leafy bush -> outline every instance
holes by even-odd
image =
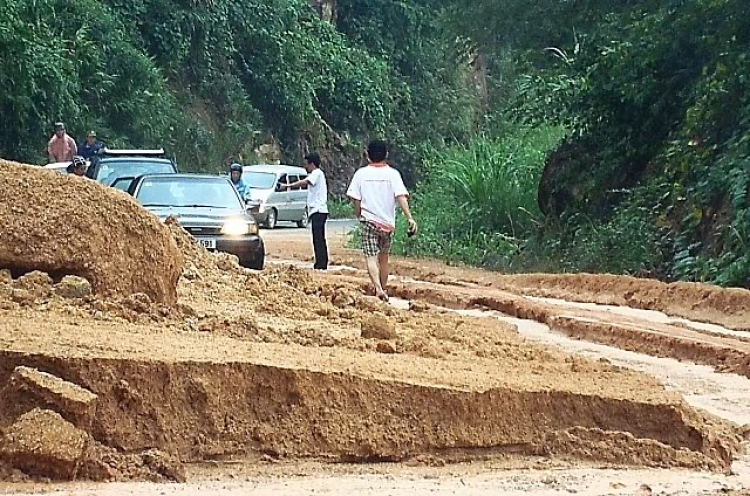
[[[335,197],[328,200],[329,215],[331,219],[354,219],[354,214],[353,206],[347,198],[339,197]]]
[[[402,225],[397,231],[397,250],[403,254],[435,256],[451,260],[495,266],[499,259],[515,251],[538,223],[541,217],[537,203],[536,191],[546,151],[553,147],[561,137],[561,129],[549,127],[541,127],[536,129],[518,129],[514,135],[503,139],[476,138],[467,145],[457,145],[442,151],[434,151],[425,167],[427,178],[417,189],[412,202],[415,217],[420,224],[420,235],[413,239],[407,239]]]

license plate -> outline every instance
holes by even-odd
[[[197,240],[199,244],[203,246],[205,248],[211,250],[215,250],[216,248],[216,240],[214,239],[208,239],[202,238],[204,239],[199,239]]]

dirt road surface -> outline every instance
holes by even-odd
[[[100,397],[92,434],[96,441],[129,453],[157,446],[187,461],[186,484],[128,482],[55,484],[30,482],[0,486],[1,491],[17,494],[257,494],[390,494],[394,495],[491,494],[580,494],[584,495],[721,494],[750,489],[750,453],[746,440],[750,418],[750,292],[717,290],[701,286],[678,286],[606,276],[507,276],[430,261],[394,260],[389,308],[361,295],[369,290],[360,255],[345,247],[350,222],[332,222],[328,236],[333,266],[327,273],[312,273],[310,231],[290,228],[263,231],[270,264],[262,276],[251,274],[179,241],[187,261],[178,291],[181,309],[134,308],[127,300],[74,305],[46,300],[9,306],[0,320],[0,384],[20,365],[34,366],[86,386]],[[243,441],[258,455],[248,459]],[[380,337],[365,339],[365,329]]]

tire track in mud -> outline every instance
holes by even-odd
[[[674,358],[712,366],[722,372],[730,372],[750,377],[750,345],[743,336],[725,335],[682,325],[656,323],[637,317],[627,317],[600,310],[589,310],[572,307],[565,307],[532,300],[526,297],[490,288],[447,287],[432,283],[413,284],[396,281],[389,287],[393,295],[408,300],[422,300],[438,306],[456,310],[483,308],[496,311],[512,317],[540,322],[576,338],[612,345],[622,349],[648,354],[653,356]],[[368,285],[360,279],[359,284]]]

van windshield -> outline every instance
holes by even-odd
[[[276,179],[275,174],[271,173],[263,172],[245,171],[243,174],[243,180],[250,188],[263,189],[271,189],[275,187]]]

